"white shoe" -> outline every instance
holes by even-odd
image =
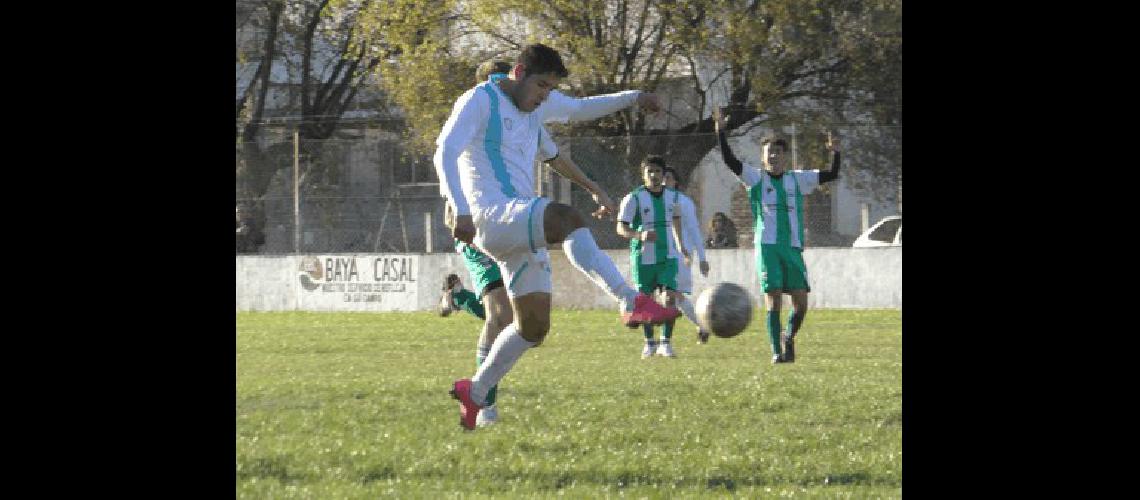
[[[654,355],[654,348],[653,344],[646,343],[644,347],[642,353],[642,359],[646,359]]]
[[[478,414],[476,420],[476,425],[480,427],[484,427],[495,424],[498,418],[496,407],[492,405],[482,408]]]
[[[659,356],[669,357],[671,358],[676,357],[671,347],[671,343],[661,343],[658,347],[656,353]]]

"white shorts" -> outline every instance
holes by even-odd
[[[677,291],[686,294],[691,294],[693,282],[692,277],[691,266],[686,266],[682,257],[678,259],[678,265],[676,279]]]
[[[546,248],[543,220],[545,208],[550,201],[540,198],[515,198],[505,202],[488,206],[471,215],[477,231],[473,241],[476,246],[494,259],[499,265],[507,292],[511,298],[537,292],[552,293],[550,258]]]

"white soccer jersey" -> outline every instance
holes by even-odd
[[[631,251],[640,256],[641,263],[646,265],[664,262],[665,258],[681,259],[681,255],[674,242],[672,222],[674,215],[681,215],[676,211],[680,202],[680,192],[665,187],[660,197],[653,196],[645,187],[641,186],[625,196],[621,202],[617,220],[629,224],[634,230],[643,231],[652,229],[656,231],[656,239],[652,242],[642,242],[636,239],[631,239]]]
[[[819,186],[819,170],[788,170],[778,179],[774,179],[765,171],[756,168],[747,163],[743,163],[740,179],[749,192],[750,202],[756,226],[755,230],[754,243],[774,244],[787,242],[791,247],[803,248],[803,195],[810,194]],[[787,223],[788,233],[781,234],[778,217],[780,202],[779,193],[783,193],[787,211]]]
[[[679,203],[681,211],[683,239],[682,243],[692,256],[695,251],[698,262],[707,260],[705,256],[704,240],[701,232],[699,220],[697,219],[695,205],[691,198],[683,193],[679,193]]]
[[[437,149],[433,159],[440,181],[441,193],[455,204],[457,215],[466,215],[492,205],[503,203],[513,198],[534,198],[535,158],[540,147],[547,159],[557,156],[557,148],[548,136],[542,138],[542,124],[547,121],[596,118],[630,106],[635,102],[639,91],[630,91],[582,99],[571,98],[553,91],[533,112],[521,112],[494,81],[486,81],[465,92],[457,101],[437,140]]]

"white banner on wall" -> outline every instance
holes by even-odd
[[[301,257],[297,277],[297,299],[300,310],[386,311],[412,311],[418,308],[418,286],[417,275],[419,264],[419,256],[412,254],[370,254],[366,255],[322,255]]]

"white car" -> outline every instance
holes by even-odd
[[[902,216],[888,216],[881,220],[857,238],[852,246],[856,248],[885,247],[897,246],[901,247],[902,243]]]

